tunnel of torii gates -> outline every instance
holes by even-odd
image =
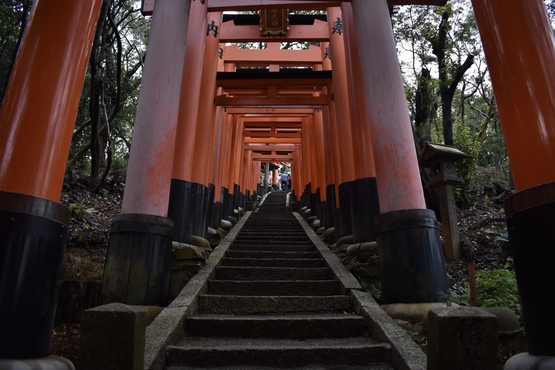
[[[104,302],[150,305],[167,305],[172,241],[189,242],[192,235],[204,236],[206,226],[215,225],[258,193],[261,162],[292,162],[293,192],[326,224],[359,241],[378,240],[383,302],[426,302],[440,300],[447,287],[439,232],[433,212],[426,209],[411,127],[390,20],[390,6],[407,4],[442,5],[440,0],[265,1],[245,0],[153,0],[144,2],[144,12],[153,14],[121,213],[113,219],[103,285]],[[0,113],[0,358],[36,358],[48,355],[70,212],[59,203],[67,158],[91,44],[102,0],[35,0]],[[555,197],[555,52],[553,35],[541,0],[472,0],[494,88],[517,191],[504,203],[523,309],[530,354],[555,356],[555,316],[549,312],[555,305]],[[305,50],[279,50],[279,41],[308,41],[320,43]],[[327,16],[288,16],[287,10],[326,9]],[[231,42],[268,42],[264,50],[240,50]],[[228,10],[261,10],[262,30],[257,17],[223,13]]]

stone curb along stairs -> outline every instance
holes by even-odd
[[[145,360],[145,369],[167,369],[171,370],[212,368],[227,369],[296,368],[315,369],[426,369],[426,358],[422,351],[379,307],[369,294],[362,291],[360,285],[299,215],[285,211],[285,192],[275,192],[270,194],[256,212],[248,212],[214,251],[205,266],[182,291],[176,300],[161,313],[147,329]]]

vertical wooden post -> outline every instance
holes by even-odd
[[[386,0],[365,1],[353,0],[352,5],[360,62],[363,77],[368,119],[371,124],[371,132],[380,204],[382,214],[376,218],[376,231],[380,260],[380,275],[383,302],[427,302],[445,300],[442,296],[448,288],[438,224],[432,211],[426,209],[410,119],[390,21],[388,5]]]
[[[198,158],[195,148],[197,138],[199,107],[200,100],[201,78],[204,71],[204,51],[206,38],[207,4],[199,1],[195,1],[191,3],[185,51],[185,58],[182,75],[182,83],[179,104],[178,123],[176,137],[168,212],[168,217],[174,221],[174,240],[181,242],[190,243],[193,235],[204,236],[204,231],[199,221],[205,219],[208,190],[207,184],[203,182],[204,178],[204,171],[194,172],[193,165]]]
[[[326,184],[325,171],[326,165],[324,146],[324,136],[323,115],[321,110],[318,110],[313,113],[314,131],[315,155],[316,160],[315,163],[315,176],[318,181],[317,193],[319,198],[319,217],[321,221],[321,226],[327,225],[327,203]]]
[[[340,179],[337,184],[337,188],[340,222],[340,236],[352,235],[351,199],[350,198],[351,187],[354,180],[354,163],[352,149],[351,116],[349,108],[349,92],[347,84],[347,72],[345,55],[345,45],[343,23],[344,25],[340,7],[329,7],[327,10],[330,33],[330,46],[331,60],[333,72],[333,100],[335,100],[337,133],[339,142],[336,153],[333,153],[338,156],[341,168]]]
[[[64,174],[88,60],[101,5],[100,0],[85,0],[65,3],[54,0],[37,0],[34,4],[14,66],[0,114],[0,336],[0,359],[28,359],[48,356],[56,304],[70,217],[70,211],[59,204]],[[4,364],[10,368],[26,367],[14,360]]]
[[[173,237],[173,222],[167,218],[168,203],[178,116],[178,111],[190,4],[190,0],[168,0],[155,3],[135,124],[121,215],[116,216],[112,224],[110,240],[103,281],[103,299],[105,303],[116,302],[145,305],[166,305],[168,296],[171,256],[171,245]]]
[[[339,140],[336,132],[337,128],[336,125],[335,102],[330,100],[329,105],[323,108],[322,112],[324,120],[324,138],[326,149],[325,154],[326,169],[325,167],[326,176],[327,222],[326,227],[335,226],[336,231],[336,235],[341,235],[341,223],[339,219],[339,197],[337,196],[339,181],[341,177],[341,166],[339,162],[339,156],[335,154],[339,152]],[[326,42],[321,42],[322,54],[322,70],[331,70],[330,45]],[[329,96],[333,96],[333,86],[330,85],[324,88],[322,92]]]
[[[529,354],[533,356],[555,356],[555,345],[551,339],[555,326],[555,320],[549,308],[555,304],[555,296],[545,293],[555,290],[555,242],[555,221],[552,216],[555,211],[555,105],[555,40],[542,2],[520,0],[498,1],[472,0],[473,5],[491,77],[517,192],[504,202],[510,241],[523,312]],[[531,367],[540,366],[541,357],[529,361]],[[519,364],[507,364],[505,369],[517,369]]]
[[[370,123],[368,119],[358,48],[356,41],[356,34],[351,3],[343,2],[341,6],[345,33],[345,48],[346,54],[349,92],[350,96],[349,100],[351,113],[352,143],[355,176],[351,190],[352,218],[353,224],[352,228],[354,242],[374,241],[376,239],[374,223],[375,218],[380,212],[376,175],[370,130]]]

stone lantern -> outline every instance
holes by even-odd
[[[455,162],[471,157],[470,156],[453,147],[427,142],[420,159],[420,165],[429,167],[430,171],[430,179],[426,185],[428,187],[437,189],[439,197],[442,231],[444,242],[444,250],[446,257],[451,260],[460,260],[460,245],[458,225],[454,192],[454,186],[463,184],[464,180],[457,175]]]

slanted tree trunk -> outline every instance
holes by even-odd
[[[442,115],[444,142],[447,145],[453,145],[453,128],[452,105],[457,86],[462,79],[466,71],[472,66],[474,59],[474,55],[469,54],[463,64],[457,67],[452,80],[449,83],[449,72],[446,57],[447,39],[447,35],[449,28],[449,21],[450,13],[446,9],[442,14],[442,19],[439,26],[438,37],[432,43],[434,55],[437,57],[438,63],[440,86],[440,95],[442,103]]]

